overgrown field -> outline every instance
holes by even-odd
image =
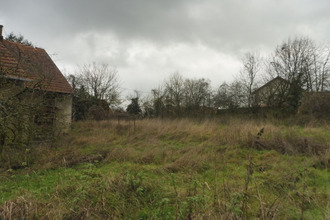
[[[145,120],[133,122],[121,121],[94,121],[74,123],[71,133],[52,144],[42,145],[30,152],[24,163],[26,167],[22,169],[2,169],[0,175],[0,219],[161,219],[330,219],[329,179],[330,141],[330,126],[325,124],[304,126],[288,125],[263,121],[224,118],[210,121],[180,120]]]

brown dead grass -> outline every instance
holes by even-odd
[[[171,174],[178,176],[175,180],[180,187],[170,182],[160,191],[164,192],[173,191],[167,195],[173,203],[182,201],[191,202],[188,198],[199,199],[193,196],[194,190],[187,178],[190,174],[201,175],[217,172],[227,178],[217,185],[224,188],[222,193],[220,188],[216,191],[209,178],[208,183],[203,180],[199,183],[209,194],[213,191],[218,197],[214,203],[210,202],[200,212],[197,204],[194,213],[188,216],[195,218],[211,218],[237,219],[241,217],[228,209],[234,200],[234,194],[245,195],[243,184],[246,174],[245,167],[250,149],[256,150],[254,154],[253,169],[258,175],[264,175],[259,187],[268,187],[270,192],[282,187],[278,193],[283,193],[285,188],[292,190],[292,184],[299,184],[297,177],[301,178],[297,172],[300,167],[290,167],[293,171],[287,169],[289,162],[280,154],[312,156],[315,162],[306,166],[314,165],[323,169],[329,167],[330,157],[328,137],[324,135],[318,135],[330,127],[303,127],[278,125],[265,121],[242,120],[229,118],[225,120],[214,120],[196,121],[183,119],[179,120],[161,120],[155,119],[136,121],[135,130],[132,122],[122,121],[92,121],[75,123],[71,133],[57,142],[57,146],[50,147],[40,146],[35,153],[40,155],[34,163],[35,168],[46,169],[61,167],[70,167],[84,162],[109,164],[113,162],[124,162],[135,167],[146,165],[153,168],[158,178]],[[155,196],[158,192],[158,184],[150,184],[150,179],[141,182],[139,177],[131,173],[122,172],[117,175],[97,179],[90,187],[84,188],[87,197],[81,197],[74,209],[68,208],[71,200],[80,196],[73,185],[58,186],[50,201],[42,202],[27,194],[1,204],[0,212],[5,219],[15,219],[23,216],[27,219],[59,219],[63,218],[74,219],[96,219],[106,216],[113,218],[118,218],[126,211],[126,207],[136,208],[143,207],[143,201],[147,204],[155,203]],[[259,195],[255,186],[250,184],[251,192],[260,202],[263,212],[262,217],[266,219],[274,213],[286,208],[284,202],[279,202],[268,198],[269,194]],[[145,190],[148,201],[144,201],[146,197],[139,195],[141,189]],[[265,132],[260,136],[256,135],[263,127]],[[277,174],[267,176],[267,171]],[[205,196],[204,191],[198,194]],[[117,196],[114,203],[113,195]],[[122,202],[118,203],[118,197]],[[172,204],[176,207],[180,205]],[[61,209],[61,213],[56,212]]]
[[[330,127],[306,127],[297,129],[297,126],[277,126],[269,122],[234,119],[226,120],[226,124],[222,124],[217,120],[194,121],[186,119],[176,120],[168,120],[150,119],[136,121],[134,130],[133,122],[121,121],[119,125],[117,121],[92,121],[75,123],[73,133],[59,141],[58,145],[61,150],[43,148],[40,154],[47,155],[41,158],[38,163],[49,168],[63,165],[72,166],[81,162],[98,161],[133,161],[143,164],[163,164],[168,169],[177,171],[189,168],[200,170],[204,162],[210,158],[210,146],[237,146],[245,148],[253,148],[259,150],[274,150],[282,154],[294,155],[298,154],[314,156],[325,165],[329,163],[329,137],[323,137],[318,134]],[[258,137],[257,133],[263,128],[265,133]]]
[[[180,157],[179,157],[172,163],[171,163],[164,167],[171,172],[188,171],[203,171],[203,169],[208,169],[207,162],[209,162],[210,154],[210,149],[207,149],[209,148],[202,146],[198,146],[200,147],[186,147],[179,151]]]

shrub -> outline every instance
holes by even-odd
[[[308,114],[313,116],[317,118],[330,118],[330,92],[323,92],[321,93],[314,93],[307,96],[306,97],[303,102],[299,109],[299,113],[302,114]]]

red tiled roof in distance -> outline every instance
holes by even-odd
[[[73,93],[72,88],[63,75],[49,56],[45,50],[40,48],[36,48],[18,43],[5,40],[0,40],[0,71],[1,71],[8,76],[21,78],[26,79],[33,80],[33,82],[28,82],[24,84],[29,87],[37,88],[48,91],[64,93]]]

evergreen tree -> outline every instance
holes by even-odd
[[[136,98],[132,98],[131,101],[132,102],[128,105],[127,109],[126,109],[129,114],[135,115],[139,115],[141,113],[141,109],[139,103],[139,99],[137,96]]]
[[[20,35],[16,35],[12,32],[4,39],[6,40],[14,42],[20,43],[27,46],[30,46],[34,47],[33,43],[24,38],[24,35],[23,37],[20,33]]]

